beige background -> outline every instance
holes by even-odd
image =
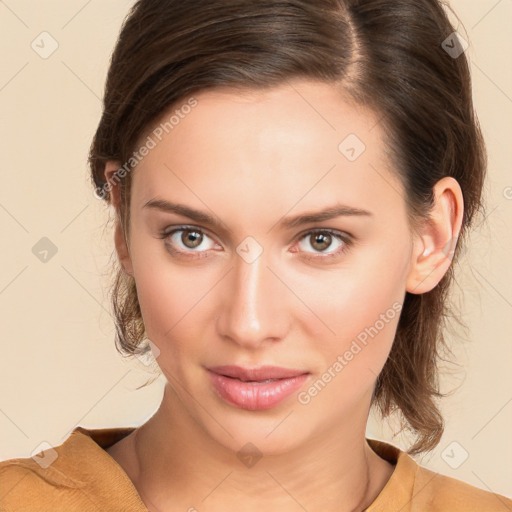
[[[0,72],[1,151],[0,222],[1,245],[0,298],[2,345],[0,364],[0,460],[18,456],[29,456],[43,441],[59,445],[77,424],[94,428],[142,424],[156,409],[161,398],[162,378],[142,389],[135,390],[151,376],[142,361],[123,361],[114,348],[114,329],[110,314],[106,276],[107,264],[113,247],[111,230],[104,228],[109,212],[93,195],[86,164],[87,150],[100,115],[102,91],[109,59],[120,25],[132,2],[125,0],[8,0],[0,1],[0,37],[2,61]],[[512,379],[510,368],[512,357],[512,274],[510,266],[512,251],[512,149],[512,71],[510,64],[512,0],[454,0],[451,4],[460,17],[471,44],[467,51],[473,68],[475,102],[489,149],[489,177],[486,191],[488,215],[472,238],[472,245],[460,262],[459,287],[454,296],[470,329],[467,335],[455,325],[449,335],[463,370],[442,381],[444,389],[459,388],[442,403],[447,425],[440,447],[419,460],[429,468],[512,497]],[[406,437],[392,437],[391,430],[372,417],[367,434],[406,447]],[[35,245],[46,236],[58,250],[45,264],[32,252]],[[50,38],[42,49],[39,34],[45,30],[58,42],[58,49],[45,60],[30,47],[33,40],[40,45],[38,52],[51,50]]]

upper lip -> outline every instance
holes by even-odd
[[[226,366],[221,366],[209,367],[208,370],[217,374],[226,376],[244,381],[259,381],[271,379],[278,379],[295,377],[309,372],[303,370],[288,368],[273,366],[261,366],[257,368],[249,368],[238,366],[228,365]]]

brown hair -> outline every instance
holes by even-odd
[[[481,198],[486,165],[485,147],[472,104],[470,72],[466,56],[449,53],[443,41],[450,41],[449,47],[459,48],[458,39],[447,39],[454,31],[443,4],[434,0],[220,0],[138,0],[126,18],[112,56],[105,89],[103,114],[90,149],[90,165],[97,196],[110,203],[109,185],[103,176],[107,160],[127,162],[116,186],[121,186],[121,203],[118,214],[126,237],[129,233],[129,207],[133,150],[148,128],[173,106],[197,91],[223,86],[244,89],[266,89],[296,78],[319,80],[336,86],[359,104],[368,106],[379,115],[394,166],[405,187],[411,226],[429,216],[435,182],[450,175],[461,185],[465,206],[461,232],[452,258],[455,263],[475,213],[484,209]],[[440,442],[444,423],[436,404],[439,393],[438,364],[443,349],[449,350],[443,336],[444,321],[453,314],[447,300],[453,277],[453,264],[436,287],[426,294],[406,294],[392,350],[376,383],[372,401],[385,417],[395,411],[401,413],[402,425],[416,435],[416,441],[408,451],[412,454],[433,449]],[[116,324],[116,347],[124,356],[149,350],[134,281],[118,265],[111,292]]]

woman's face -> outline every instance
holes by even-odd
[[[150,148],[133,172],[129,248],[130,258],[123,263],[134,276],[147,336],[159,350],[157,361],[169,383],[165,399],[171,401],[174,410],[219,442],[236,450],[249,441],[264,453],[277,453],[329,435],[358,435],[365,428],[373,387],[391,348],[405,294],[413,256],[413,239],[409,230],[402,185],[387,165],[378,117],[344,101],[334,86],[299,80],[293,85],[247,94],[216,90],[197,93],[195,106],[182,108],[178,105],[161,119],[164,124],[177,109],[173,122],[146,134],[142,142]],[[270,365],[292,369],[307,376],[279,383],[251,384],[212,375],[208,368],[231,365],[252,369]],[[200,219],[157,207],[167,201],[202,214]],[[344,207],[348,212],[313,220],[307,216]],[[211,216],[217,224],[205,221]]]

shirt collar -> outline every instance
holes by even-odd
[[[54,448],[57,452],[58,457],[49,467],[43,468],[31,458],[17,460],[16,463],[36,472],[49,483],[53,485],[74,488],[86,488],[89,495],[111,495],[116,489],[127,506],[127,501],[133,506],[130,510],[143,511],[147,510],[131,480],[120,465],[104,450],[134,431],[136,427],[124,427],[93,429],[78,426],[71,433],[64,443]],[[372,504],[367,508],[365,512],[386,512],[393,510],[404,512],[410,511],[414,483],[419,465],[407,453],[388,443],[373,439],[367,439],[369,446],[382,458],[393,464],[395,468],[389,480]],[[103,478],[98,478],[99,467]]]

